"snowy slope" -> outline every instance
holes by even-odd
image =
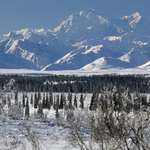
[[[72,69],[72,70],[81,68],[85,70],[90,68],[99,69],[104,67],[108,68],[113,67],[132,68],[140,66],[147,66],[143,65],[150,61],[150,21],[144,18],[137,12],[130,15],[126,15],[120,18],[114,18],[106,16],[92,9],[90,10],[83,10],[71,15],[59,25],[52,30],[48,29],[24,29],[16,31],[12,31],[6,34],[0,36],[0,68],[24,68],[42,70],[65,70]]]
[[[150,61],[148,61],[148,62],[140,66],[139,67],[139,68],[143,68],[150,69]]]
[[[120,57],[118,59],[122,61],[127,62],[134,66],[137,65],[138,66],[147,62],[148,60],[149,62],[149,58],[145,55],[142,53],[138,51],[134,50],[134,48],[132,48],[131,51]]]
[[[99,58],[93,62],[89,64],[88,64],[81,68],[81,70],[94,70],[92,71],[97,70],[103,69],[116,68],[129,68],[130,66],[131,65],[127,63],[119,60],[115,58],[109,57],[102,57],[100,58]]]
[[[65,47],[66,51],[62,50],[61,52],[60,50],[60,46],[52,33],[53,32],[47,31],[42,30],[44,29],[39,30],[23,29],[25,30],[14,31],[4,35],[0,37],[0,54],[1,52],[0,60],[1,62],[0,67],[5,68],[22,68],[37,69],[41,69],[45,66],[51,62],[56,61],[57,59],[65,54],[68,48],[68,46],[61,45],[61,48]],[[69,50],[71,49],[69,46]]]

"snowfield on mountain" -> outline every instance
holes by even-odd
[[[88,70],[92,69],[97,70],[104,68],[110,69],[111,68],[138,68],[136,67],[145,68],[149,68],[150,52],[150,21],[143,17],[137,12],[130,15],[126,15],[119,18],[113,18],[113,17],[104,15],[92,9],[90,10],[83,10],[71,15],[59,25],[55,28],[51,30],[49,29],[24,29],[16,31],[12,31],[6,34],[0,35],[0,68],[13,69],[25,69],[44,70],[48,71],[53,70],[75,70],[77,69]]]

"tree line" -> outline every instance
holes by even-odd
[[[107,86],[111,86],[109,87],[116,86],[119,90],[119,88],[124,87],[126,90],[128,87],[131,93],[135,92],[144,93],[149,93],[150,91],[150,77],[146,75],[117,75],[111,74],[113,75],[96,75],[88,76],[64,75],[44,75],[40,76],[22,75],[0,75],[0,89],[3,89],[4,85],[9,87],[9,83],[12,78],[15,82],[15,87],[18,92],[24,92],[22,91],[31,92],[39,92],[37,91],[43,92],[47,92],[51,91],[56,92],[63,92],[80,93],[86,93],[101,92]]]

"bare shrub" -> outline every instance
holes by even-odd
[[[130,111],[126,111],[128,98],[124,93],[120,94],[116,94],[115,100],[115,104],[109,96],[107,91],[106,95],[101,94],[101,96],[98,100],[97,110],[92,111],[88,111],[83,110],[73,118],[71,118],[70,122],[70,144],[74,147],[78,147],[82,150],[136,150],[134,149],[141,150],[146,150],[150,149],[150,143],[149,145],[150,137],[150,110],[148,107],[146,111],[142,111],[142,109],[130,109]],[[134,106],[136,102],[134,100]],[[137,103],[139,104],[139,100]]]

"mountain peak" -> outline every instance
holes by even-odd
[[[87,10],[82,10],[76,13],[77,14],[81,16],[85,16],[89,14],[90,13],[95,13],[96,15],[96,11],[93,9],[85,9]]]
[[[108,24],[109,21],[100,15],[100,13],[99,13],[93,9],[89,9],[87,10],[83,10],[71,15],[64,21],[58,26],[54,29],[54,32],[68,32],[70,31],[71,33],[75,33],[75,31],[79,30],[81,31],[82,29],[82,31],[87,29],[90,30],[95,27],[98,27],[99,25]]]

